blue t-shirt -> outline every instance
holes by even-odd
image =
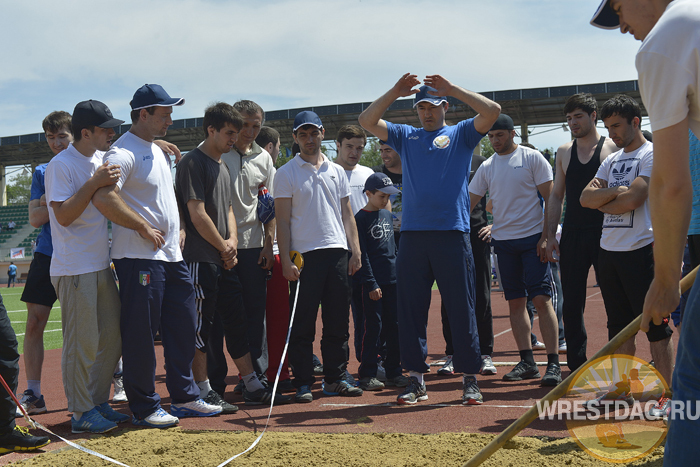
[[[30,200],[38,200],[46,193],[45,184],[45,173],[48,163],[37,166],[33,175],[31,187]],[[41,231],[37,237],[36,242],[36,251],[51,257],[53,252],[50,223],[48,222],[42,226]]]
[[[391,213],[384,209],[377,211],[368,211],[361,209],[355,216],[361,253],[362,267],[353,277],[354,284],[367,284],[370,291],[383,285],[396,283],[396,246],[394,240],[394,236]]]
[[[12,264],[8,267],[8,275],[10,276],[14,276],[16,275],[17,267],[16,265]]]
[[[403,212],[401,231],[455,230],[466,232],[470,231],[469,214],[470,201],[468,191],[468,179],[470,174],[472,153],[483,137],[474,127],[473,119],[469,119],[452,126],[446,126],[431,132],[407,125],[387,123],[388,135],[387,143],[401,156],[403,176],[402,200]]]

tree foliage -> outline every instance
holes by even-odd
[[[7,201],[8,204],[28,204],[30,199],[32,175],[23,171],[23,172],[15,177],[6,187]]]

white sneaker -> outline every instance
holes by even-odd
[[[493,375],[497,374],[497,369],[493,363],[491,356],[487,355],[481,356],[482,360],[482,364],[480,370],[480,375]]]
[[[156,411],[141,421],[135,417],[132,418],[132,424],[140,426],[146,426],[154,428],[165,428],[173,426],[179,423],[179,419],[178,418],[167,413],[166,411],[159,407]]]
[[[545,344],[540,341],[536,341],[532,346],[532,350],[542,350],[546,349],[546,348]]]
[[[183,418],[186,417],[206,417],[220,414],[222,411],[222,407],[206,403],[200,398],[199,398],[189,402],[176,404],[171,404],[171,414],[177,417]]]
[[[559,344],[558,353],[561,354],[566,354],[567,352],[567,344],[568,343],[564,342],[560,345]]]
[[[123,382],[123,376],[114,376],[113,379],[114,393],[113,398],[113,402],[124,402],[128,401],[128,399],[124,389]]]

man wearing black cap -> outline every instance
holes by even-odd
[[[462,398],[464,404],[481,404],[483,400],[475,375],[479,372],[482,362],[474,310],[474,269],[469,236],[469,201],[467,185],[473,151],[499,115],[501,106],[481,95],[455,85],[439,75],[427,76],[421,89],[412,89],[421,84],[416,76],[407,73],[385,94],[373,103],[360,115],[359,122],[366,129],[400,153],[403,175],[403,212],[397,271],[400,348],[403,366],[409,370],[411,383],[396,401],[400,404],[413,404],[428,398],[422,375],[430,369],[425,362],[427,356],[426,327],[432,284],[436,280],[450,320],[455,348],[453,358],[455,371],[464,373]],[[392,124],[380,118],[396,99],[417,94],[413,103],[423,128]],[[477,111],[476,117],[449,127],[444,120],[448,105],[446,96],[457,98]]]
[[[542,386],[555,386],[561,382],[561,373],[558,356],[558,327],[557,318],[551,302],[551,271],[546,258],[546,242],[547,234],[544,224],[546,209],[544,214],[538,195],[547,200],[550,194],[553,179],[551,166],[538,151],[516,144],[513,139],[515,135],[513,120],[507,115],[501,114],[487,134],[496,153],[480,166],[469,186],[472,210],[488,190],[492,204],[493,224],[491,232],[491,242],[498,257],[500,278],[509,307],[511,324],[521,360],[503,379],[509,381],[538,378],[540,374],[533,357],[530,335],[530,324],[526,310],[526,303],[529,296],[538,312],[540,327],[547,350],[548,363],[546,372],[541,381]]]
[[[677,307],[680,294],[678,279],[689,222],[693,193],[689,167],[688,128],[696,135],[700,135],[700,64],[697,58],[700,53],[700,4],[694,0],[651,0],[637,1],[603,0],[591,22],[595,26],[628,32],[643,42],[636,56],[640,92],[651,122],[654,139],[654,160],[649,189],[649,200],[654,238],[654,278],[645,299],[641,329],[648,332],[651,318],[657,325]],[[693,287],[686,307],[673,377],[673,402],[665,451],[664,465],[673,466],[697,464],[696,454],[690,448],[700,435],[700,426],[695,419],[684,416],[674,409],[693,404],[700,398],[700,381],[697,370],[700,365],[700,321],[696,318],[700,310],[700,287]]]
[[[323,333],[321,347],[325,373],[323,391],[327,395],[360,396],[364,391],[343,380],[349,357],[348,339],[350,296],[349,276],[354,274],[361,266],[361,254],[355,221],[350,204],[350,190],[347,177],[342,167],[326,158],[320,150],[325,132],[319,116],[312,111],[303,111],[296,116],[293,129],[293,138],[300,148],[300,153],[277,171],[274,180],[274,190],[279,250],[284,277],[291,281],[290,308],[293,304],[295,292],[300,290],[289,345],[289,362],[294,369],[294,385],[297,389],[295,400],[301,403],[313,402],[311,387],[315,380],[313,374],[313,345],[319,302],[322,307]],[[290,250],[304,254],[304,266],[301,271],[291,261]],[[348,259],[348,245],[353,255]]]
[[[68,402],[68,410],[72,412],[71,427],[74,433],[103,433],[117,428],[116,423],[128,420],[128,416],[114,411],[108,404],[112,375],[121,353],[121,342],[118,330],[120,313],[118,291],[110,269],[107,221],[91,202],[94,193],[102,187],[114,185],[120,177],[120,166],[109,162],[105,155],[115,134],[114,127],[125,122],[114,118],[107,106],[97,100],[80,102],[74,109],[72,123],[74,142],[50,161],[45,171],[46,197],[52,234],[53,252],[50,269],[51,280],[62,308],[63,349],[62,354],[62,370],[65,394]]]
[[[137,90],[130,104],[132,124],[130,130],[121,137],[105,157],[121,166],[121,174],[116,184],[99,190],[92,200],[98,208],[113,223],[111,255],[120,281],[122,341],[123,345],[124,383],[134,424],[152,427],[167,427],[178,423],[178,417],[215,415],[221,412],[221,407],[208,404],[201,400],[191,370],[195,347],[195,324],[196,316],[194,287],[180,250],[180,221],[169,164],[160,148],[153,143],[155,138],[165,136],[171,123],[172,106],[184,104],[184,99],[172,97],[159,85],[147,84]],[[166,384],[172,400],[170,415],[160,407],[160,397],[155,391],[155,353],[153,342],[159,327],[164,348],[166,364]]]

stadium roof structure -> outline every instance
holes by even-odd
[[[643,115],[648,115],[642,103],[637,80],[615,82],[486,92],[480,94],[499,103],[503,112],[511,116],[515,124],[522,127],[522,133],[527,134],[527,126],[565,123],[563,108],[566,99],[573,94],[587,92],[595,97],[600,107],[604,101],[619,93],[624,93],[636,99],[642,107]],[[294,118],[299,111],[312,110],[320,116],[325,127],[327,140],[333,139],[342,125],[357,124],[358,115],[372,103],[370,102],[355,103],[268,111],[265,115],[265,124],[279,130],[283,145],[289,147],[292,143],[291,130]],[[51,159],[52,154],[47,144],[43,133],[0,137],[0,165],[6,166],[44,163]],[[164,139],[177,145],[181,151],[189,151],[198,145],[203,138],[202,125],[203,118],[189,118],[174,121]],[[408,98],[395,101],[383,116],[390,122],[420,126],[416,113],[413,109],[413,99]],[[450,107],[447,114],[448,125],[476,115],[468,105],[449,97]],[[128,131],[131,125],[125,124],[115,129],[119,135]]]

